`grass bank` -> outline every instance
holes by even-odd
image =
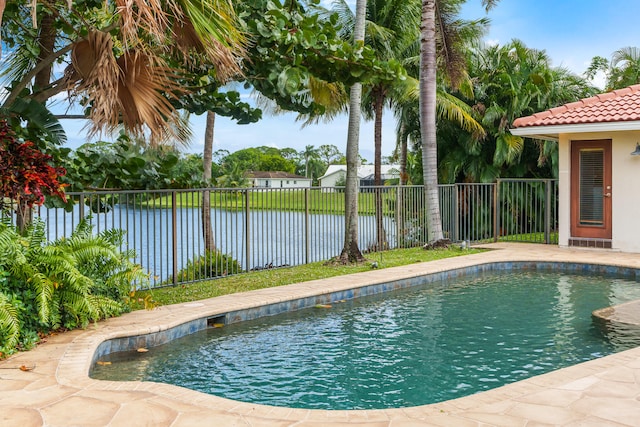
[[[479,249],[461,249],[457,247],[451,247],[447,249],[425,250],[421,248],[400,249],[367,254],[368,262],[355,265],[338,266],[330,265],[320,262],[292,267],[256,271],[212,280],[156,289],[149,291],[141,291],[136,294],[138,301],[134,303],[133,309],[140,309],[144,308],[143,300],[148,296],[157,304],[164,305],[189,302],[234,293],[279,286],[306,281],[356,273],[370,270],[372,261],[378,262],[379,268],[387,268],[483,252]]]
[[[340,192],[325,192],[315,189],[307,191],[299,189],[292,189],[285,191],[272,191],[268,189],[241,189],[237,191],[229,190],[210,191],[210,203],[212,208],[234,211],[244,211],[247,205],[253,210],[267,210],[304,211],[308,209],[310,213],[317,213],[343,215],[345,211],[344,206],[344,194]],[[175,202],[177,208],[196,208],[201,206],[202,192],[186,192],[182,191],[177,193]],[[362,193],[358,193],[358,209],[360,215],[375,215],[375,193]],[[173,206],[172,197],[168,195],[140,203],[142,207],[167,209]],[[395,192],[391,191],[381,194],[384,215],[392,215],[395,204]]]

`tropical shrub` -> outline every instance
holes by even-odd
[[[128,310],[127,300],[133,287],[144,285],[148,278],[139,265],[132,263],[133,252],[118,250],[124,234],[118,230],[108,230],[93,236],[91,224],[86,220],[81,221],[70,237],[46,242],[43,221],[35,220],[22,234],[5,219],[0,224],[0,352],[4,355],[12,353],[17,349],[27,349],[37,342],[39,336],[59,328],[87,327],[88,323],[112,316],[116,316]]]
[[[28,216],[28,211],[35,205],[43,205],[46,196],[53,196],[65,200],[64,188],[66,184],[59,182],[59,178],[67,173],[63,168],[51,166],[52,157],[41,152],[32,141],[21,141],[16,137],[15,133],[4,120],[0,120],[0,178],[0,208],[2,208],[6,197],[10,202],[11,207],[15,209],[21,226],[24,224],[24,218]]]
[[[178,272],[177,276],[178,282],[186,282],[218,277],[225,276],[238,273],[242,270],[240,264],[234,259],[230,255],[224,254],[217,250],[215,251],[207,251],[205,254],[188,261],[186,266]],[[168,282],[172,283],[172,278],[169,278]]]

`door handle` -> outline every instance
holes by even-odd
[[[607,193],[606,193],[602,196],[605,197],[609,198],[611,197],[611,193],[609,192]]]

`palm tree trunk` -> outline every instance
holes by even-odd
[[[38,62],[42,62],[52,54],[55,45],[56,37],[56,31],[54,27],[54,16],[50,14],[44,14],[40,26],[38,38],[40,49],[38,56]],[[16,224],[20,231],[24,231],[28,225],[33,221],[33,209],[21,201],[17,201]],[[34,85],[37,90],[41,90],[50,84],[53,62],[49,62],[46,66],[41,68],[34,76]]]
[[[427,210],[426,218],[428,230],[427,229],[428,244],[433,245],[444,240],[440,211],[438,192],[437,158],[436,121],[436,25],[435,19],[436,7],[436,0],[423,0],[422,5],[421,34],[420,79],[420,126],[422,142],[422,152],[424,187]]]
[[[206,125],[204,141],[203,164],[203,181],[206,188],[211,187],[212,169],[212,160],[215,118],[215,113],[208,110],[206,120]],[[211,214],[210,191],[204,191],[202,205],[202,228],[205,249],[206,253],[216,251],[211,221]]]
[[[51,55],[55,46],[56,38],[56,31],[54,27],[54,15],[46,13],[42,15],[38,39],[38,42],[40,49],[38,56],[38,62],[43,61]],[[36,74],[34,82],[36,90],[42,90],[50,84],[51,75],[53,63],[51,62]]]
[[[399,184],[404,187],[408,182],[407,165],[408,138],[406,130],[406,123],[401,120],[398,138],[399,152],[400,150],[399,157],[400,175]]]
[[[400,170],[399,188],[397,194],[397,224],[398,246],[402,248],[404,247],[406,242],[405,235],[405,188],[407,181],[407,149],[408,135],[407,135],[405,122],[401,120],[398,135],[399,140],[398,142],[400,154],[399,156]]]
[[[375,191],[376,228],[376,234],[377,240],[375,250],[380,251],[388,248],[387,240],[383,222],[382,190],[381,168],[382,154],[381,150],[382,138],[382,121],[384,102],[384,92],[380,89],[376,89],[374,97],[374,148],[374,185],[378,187]]]
[[[345,189],[345,236],[344,245],[339,258],[340,262],[344,263],[365,261],[359,248],[358,241],[358,178],[357,173],[359,149],[359,131],[361,116],[361,107],[362,87],[361,83],[356,83],[350,88],[349,118],[346,155],[347,165]],[[354,33],[354,45],[363,45],[364,40],[366,9],[366,0],[356,0],[356,7]]]

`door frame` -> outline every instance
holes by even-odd
[[[601,140],[575,140],[570,143],[571,147],[570,200],[571,222],[570,227],[571,237],[593,239],[612,239],[612,139],[603,139]],[[585,225],[580,223],[580,152],[586,149],[602,149],[604,153],[603,160],[603,221],[602,225]]]

